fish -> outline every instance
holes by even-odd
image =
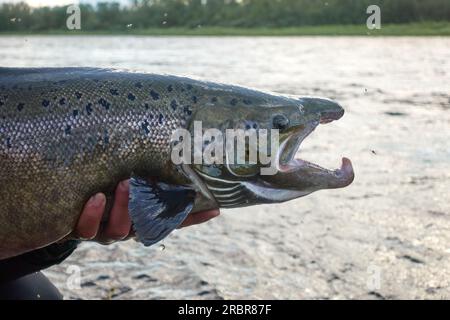
[[[243,87],[181,77],[111,69],[70,67],[72,68],[0,68],[0,259],[16,256],[65,239],[74,229],[84,205],[93,194],[103,192],[107,197],[105,221],[113,203],[115,188],[120,181],[130,178],[129,212],[138,241],[147,246],[153,245],[168,236],[190,213],[219,208],[236,208],[289,201],[322,189],[344,188],[354,181],[354,171],[350,159],[343,158],[341,167],[333,171],[295,157],[303,140],[320,124],[324,124],[340,119],[344,114],[344,109],[336,102],[323,98],[282,95]],[[173,155],[181,140],[174,139],[174,133],[183,130],[194,138],[197,123],[203,126],[202,132],[213,128],[224,136],[228,130],[277,132],[278,140],[270,140],[269,146],[279,145],[274,152],[269,148],[260,154],[272,158],[275,170],[272,174],[262,174],[269,164],[258,161],[240,163],[226,151],[216,163],[196,162],[174,163]],[[201,148],[206,148],[208,140],[200,141]]]

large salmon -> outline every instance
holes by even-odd
[[[84,204],[96,192],[106,192],[110,205],[114,188],[120,180],[131,177],[129,210],[138,239],[148,246],[162,239],[180,224],[190,212],[221,207],[228,208],[287,201],[321,189],[345,187],[353,181],[354,174],[350,160],[344,159],[341,169],[328,170],[294,157],[302,141],[319,124],[339,119],[345,112],[338,104],[327,99],[280,96],[240,87],[200,81],[179,77],[86,68],[42,68],[32,69],[0,68],[0,259],[11,257],[55,242],[65,237],[73,230]],[[225,135],[227,129],[241,129],[245,132],[255,130],[278,130],[280,146],[276,154],[270,154],[269,147],[265,155],[275,160],[276,174],[260,174],[267,163],[249,161],[243,164],[231,161],[227,152],[223,154],[223,163],[173,163],[172,152],[176,144],[172,136],[176,129],[185,129],[194,136],[195,123],[200,123],[204,130],[214,128]],[[200,140],[203,149],[212,141]]]

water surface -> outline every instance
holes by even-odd
[[[320,127],[302,145],[298,156],[331,168],[338,167],[343,155],[353,160],[357,176],[354,184],[347,189],[321,192],[281,205],[269,205],[236,210],[224,210],[222,216],[206,224],[178,231],[164,241],[165,249],[143,247],[132,241],[106,247],[94,244],[84,244],[63,264],[51,268],[46,272],[68,298],[290,298],[450,298],[450,87],[450,38],[414,38],[302,37],[296,38],[206,37],[192,38],[188,37],[48,36],[18,37],[0,37],[0,62],[2,66],[87,66],[123,68],[149,72],[174,74],[236,84],[289,94],[326,96],[338,100],[346,109],[346,116],[338,122]],[[82,287],[79,291],[67,285],[69,265],[81,266]]]

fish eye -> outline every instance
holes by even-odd
[[[289,119],[284,115],[278,114],[273,117],[273,128],[276,129],[282,130],[286,129],[289,125]]]

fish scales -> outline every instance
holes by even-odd
[[[112,205],[114,190],[120,181],[130,178],[129,212],[138,240],[147,246],[162,240],[181,224],[189,213],[218,208],[235,208],[261,204],[283,202],[298,198],[319,190],[345,187],[353,181],[354,173],[350,160],[344,158],[340,169],[329,170],[295,157],[302,141],[318,126],[341,118],[345,110],[336,102],[321,98],[286,96],[235,86],[195,80],[179,77],[90,68],[38,68],[34,69],[0,68],[0,260],[48,245],[65,238],[73,231],[84,205],[90,196],[102,191],[107,197],[105,223]],[[203,130],[214,129],[220,133],[216,138],[225,137],[229,129],[242,131],[247,134],[254,130],[277,131],[280,148],[272,149],[260,147],[258,162],[238,163],[226,148],[215,163],[175,164],[171,159],[177,145],[172,136],[176,129],[185,129],[194,142],[196,123],[202,123]],[[201,138],[201,147],[206,150],[216,143],[210,138]],[[261,156],[271,159],[269,163],[261,162]],[[263,174],[270,166],[272,174]]]
[[[172,130],[185,126],[190,117],[191,98],[195,91],[189,84],[190,91],[186,88],[188,80],[166,77],[114,72],[102,70],[70,69],[50,70],[22,70],[20,75],[3,73],[0,79],[1,96],[0,117],[0,184],[0,197],[3,208],[1,226],[0,237],[0,242],[14,250],[14,243],[9,243],[12,232],[37,239],[26,239],[37,246],[45,245],[49,238],[61,238],[71,231],[87,198],[96,192],[109,191],[122,179],[129,177],[132,171],[144,171],[149,175],[159,175],[170,160],[170,137]],[[44,213],[53,219],[44,220],[35,213]],[[48,231],[48,235],[36,234],[36,228],[44,232]],[[179,107],[174,108],[174,98]],[[60,230],[58,235],[54,234],[55,230]]]

